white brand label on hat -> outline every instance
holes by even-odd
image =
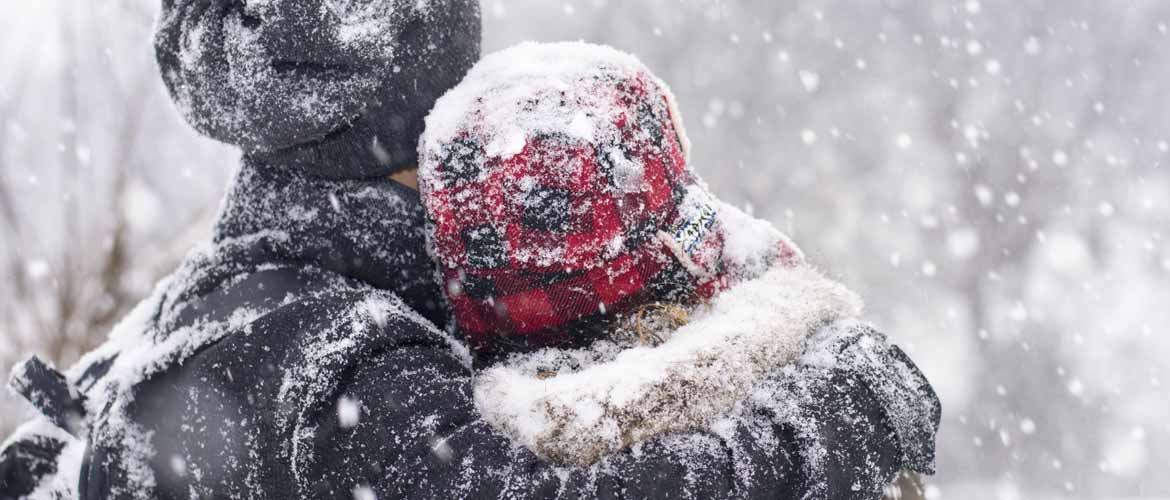
[[[713,206],[709,204],[703,204],[695,208],[694,213],[690,214],[674,228],[672,236],[676,243],[689,255],[693,257],[695,248],[699,245],[710,231],[715,221],[716,212]]]
[[[710,278],[715,269],[709,268],[713,263],[708,256],[697,255],[700,251],[703,243],[712,233],[717,217],[717,212],[709,194],[704,189],[692,185],[678,210],[679,217],[677,222],[659,233],[659,239],[667,245],[675,256],[689,271],[698,276]]]

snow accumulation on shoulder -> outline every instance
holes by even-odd
[[[444,146],[467,132],[482,140],[489,155],[505,158],[518,153],[525,143],[526,132],[566,136],[594,143],[603,135],[620,137],[614,119],[621,108],[613,105],[612,77],[617,76],[630,78],[652,74],[636,57],[613,48],[581,42],[540,43],[526,42],[485,57],[469,73],[461,83],[439,99],[426,121],[426,130],[420,145],[423,154],[440,155]],[[674,107],[674,99],[666,84],[655,78],[653,82]],[[686,151],[690,149],[680,123],[677,119],[675,124]],[[592,112],[599,112],[603,116],[592,116]]]
[[[563,463],[586,465],[635,443],[664,433],[700,429],[747,397],[754,383],[786,365],[800,353],[802,344],[820,325],[861,315],[861,300],[846,288],[808,267],[794,267],[775,267],[756,280],[746,281],[717,296],[706,310],[699,308],[692,321],[676,330],[662,346],[621,349],[610,343],[599,343],[596,349],[567,354],[564,350],[550,349],[485,371],[476,382],[475,397],[479,410],[495,427],[542,456]],[[537,370],[558,372],[555,377],[540,377]]]
[[[804,255],[798,246],[786,235],[778,230],[769,222],[752,217],[733,205],[718,200],[716,209],[718,224],[723,228],[724,243],[722,257],[724,263],[730,268],[735,270],[737,279],[759,276],[769,269],[778,257],[777,253],[781,248],[789,250],[794,254],[793,263],[804,262]]]

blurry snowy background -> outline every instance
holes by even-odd
[[[937,476],[931,480],[928,497],[961,499],[1170,498],[1170,334],[1170,33],[1170,4],[1162,0],[815,0],[720,2],[713,0],[484,0],[485,48],[490,52],[522,40],[582,39],[610,44],[637,54],[675,88],[695,144],[694,162],[716,192],[789,231],[814,260],[868,297],[870,317],[903,345],[931,378],[945,405]],[[0,370],[33,351],[66,365],[88,348],[207,231],[238,155],[193,133],[174,112],[157,77],[148,37],[158,3],[148,0],[43,0],[0,5]],[[28,415],[22,404],[0,395],[0,434]]]

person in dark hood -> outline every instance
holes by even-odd
[[[108,341],[62,374],[33,358],[15,369],[12,383],[42,414],[6,440],[0,453],[0,498],[808,498],[874,498],[899,470],[932,468],[938,400],[914,365],[880,334],[861,324],[840,326],[808,343],[809,361],[773,378],[786,406],[744,403],[750,417],[720,432],[674,433],[607,456],[589,467],[550,464],[493,429],[474,406],[474,357],[461,341],[442,330],[448,315],[425,246],[424,219],[417,191],[390,179],[417,165],[417,143],[426,113],[440,95],[455,85],[479,56],[481,22],[476,0],[164,0],[156,40],[160,71],[181,113],[201,133],[243,149],[244,159],[224,201],[210,244],[192,250],[180,267],[112,331]]]

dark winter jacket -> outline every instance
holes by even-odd
[[[880,334],[856,323],[828,329],[808,344],[809,358],[772,379],[764,388],[776,397],[745,402],[748,419],[735,421],[719,431],[669,435],[636,446],[583,469],[547,464],[493,430],[478,414],[472,399],[472,363],[462,343],[435,327],[445,317],[424,248],[418,194],[389,181],[329,181],[246,161],[223,208],[212,245],[192,252],[180,269],[116,327],[107,344],[87,356],[65,377],[86,416],[72,439],[61,432],[17,435],[5,446],[0,464],[2,498],[20,497],[33,489],[78,488],[80,498],[624,498],[873,498],[902,469],[930,471],[939,403],[912,363]],[[48,414],[68,403],[41,406]]]

